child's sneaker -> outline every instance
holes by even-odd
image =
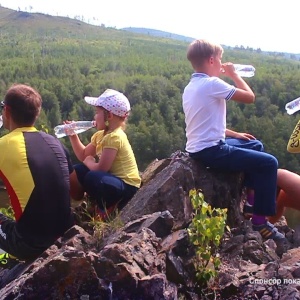
[[[10,269],[14,267],[16,265],[20,263],[20,262],[16,257],[9,255],[11,254],[6,253],[2,253],[1,255],[0,253],[0,268],[6,269]]]
[[[285,237],[282,233],[278,232],[278,230],[274,225],[267,221],[266,223],[259,225],[254,225],[253,223],[252,227],[254,231],[258,231],[264,239],[273,239],[274,241],[279,240],[285,239]]]
[[[244,205],[243,210],[243,214],[245,219],[249,219],[248,220],[252,218],[253,214],[253,205],[250,205],[247,201]]]

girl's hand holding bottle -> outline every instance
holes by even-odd
[[[96,126],[96,125],[95,121],[64,121],[62,125],[59,125],[54,128],[55,134],[57,138],[61,138],[65,136],[69,136],[76,135],[83,132]]]

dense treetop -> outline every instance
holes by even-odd
[[[126,130],[134,151],[141,171],[153,160],[167,157],[176,150],[184,150],[185,143],[184,118],[181,103],[181,97],[184,87],[189,81],[192,70],[186,58],[186,42],[140,34],[109,28],[94,26],[73,19],[23,12],[18,12],[0,7],[0,92],[3,96],[8,87],[15,82],[30,84],[41,93],[43,100],[43,112],[37,124],[38,128],[47,129],[53,135],[53,128],[65,119],[88,120],[93,118],[93,109],[84,102],[84,96],[98,96],[107,88],[114,88],[124,93],[130,100],[132,107]],[[286,103],[300,96],[300,64],[293,55],[289,57],[281,53],[267,53],[257,50],[242,47],[230,48],[226,47],[222,60],[255,65],[257,74],[252,78],[246,79],[256,94],[256,103],[249,105],[238,104],[231,101],[228,105],[228,128],[253,134],[264,143],[266,151],[272,153],[278,158],[280,167],[296,171],[300,170],[300,155],[290,154],[285,149],[291,133],[298,120],[297,114],[290,116],[286,114],[284,107]],[[94,130],[81,134],[82,140],[87,143]],[[63,142],[69,148],[68,139],[64,137]],[[1,129],[0,135],[6,134],[5,130]]]

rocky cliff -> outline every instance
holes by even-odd
[[[242,190],[242,174],[230,173],[218,170],[212,170],[195,163],[183,153],[177,152],[170,158],[151,163],[143,174],[143,186],[116,218],[123,225],[113,227],[108,224],[102,235],[90,226],[84,229],[77,225],[72,228],[52,246],[34,261],[21,263],[10,270],[1,270],[0,275],[0,299],[132,299],[274,299],[300,299],[299,291],[300,285],[300,252],[298,248],[300,241],[300,233],[289,228],[283,218],[278,225],[279,230],[285,233],[290,244],[276,245],[273,240],[263,241],[258,233],[252,231],[251,224],[241,216]],[[218,276],[211,289],[203,290],[198,288],[193,261],[195,250],[189,241],[187,230],[192,218],[192,209],[189,197],[189,191],[194,188],[202,190],[206,201],[215,207],[228,208],[227,224],[232,229],[224,235],[220,249],[221,265]]]

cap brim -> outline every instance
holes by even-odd
[[[84,100],[89,104],[95,106],[97,106],[96,103],[98,99],[97,97],[90,97],[86,96],[85,98],[84,96]]]

